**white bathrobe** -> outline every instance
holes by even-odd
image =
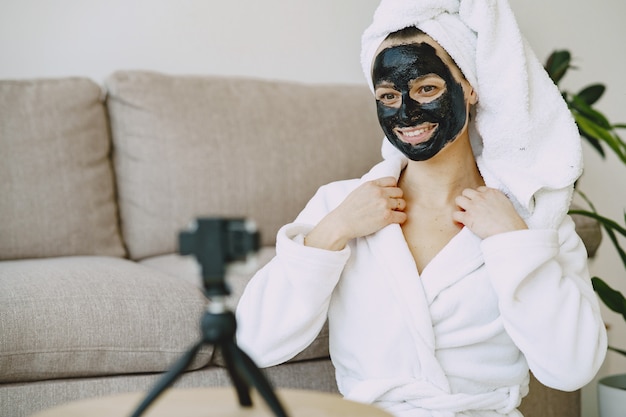
[[[467,228],[462,229],[419,275],[399,224],[391,225],[372,235],[354,240],[342,251],[329,251],[303,246],[303,236],[363,181],[387,175],[400,176],[401,165],[385,160],[362,179],[335,182],[321,188],[294,222],[283,227],[277,235],[277,256],[253,278],[240,301],[237,311],[239,344],[262,367],[278,364],[295,356],[313,341],[328,318],[330,334],[330,351],[340,391],[347,399],[378,405],[399,417],[521,416],[516,409],[528,391],[529,367],[537,378],[546,385],[563,390],[575,390],[589,382],[602,364],[606,348],[606,334],[588,274],[585,249],[568,216],[557,229],[515,231],[481,240]]]

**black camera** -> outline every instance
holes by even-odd
[[[213,218],[197,218],[188,230],[182,231],[179,235],[179,254],[184,255],[194,255],[201,266],[205,294],[208,296],[229,295],[230,291],[224,280],[227,265],[232,262],[245,259],[249,255],[257,252],[260,246],[260,235],[254,222],[245,219]]]

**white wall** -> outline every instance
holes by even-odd
[[[99,82],[116,69],[147,69],[179,74],[227,74],[312,82],[335,82],[364,83],[359,64],[360,34],[370,21],[377,0],[107,0],[0,0],[0,78],[55,77],[73,75],[88,76]],[[524,32],[542,61],[556,48],[566,48],[572,52],[580,69],[569,74],[562,85],[573,91],[593,82],[604,82],[609,88],[599,106],[614,122],[626,122],[626,49],[623,42],[626,37],[626,2],[622,0],[510,0]],[[602,213],[620,219],[626,206],[626,168],[610,155],[606,162],[586,147],[587,168],[580,185]],[[592,274],[603,277],[626,293],[626,274],[609,242],[606,238],[598,255],[590,264]],[[626,348],[626,326],[616,314],[605,312],[606,321],[612,326],[610,334],[614,343]],[[626,360],[610,353],[602,373],[626,372]],[[595,416],[594,390],[592,386],[585,390],[585,416]]]
[[[149,69],[175,73],[231,74],[317,82],[363,82],[358,57],[361,30],[369,23],[376,0],[270,0],[266,1],[244,0],[221,1],[207,0],[0,0],[0,78],[77,75],[85,75],[99,81],[116,69]]]

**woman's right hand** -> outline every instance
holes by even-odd
[[[407,217],[405,211],[406,203],[403,197],[403,192],[397,185],[396,179],[392,177],[386,177],[367,182],[361,185],[349,194],[339,206],[324,217],[320,222],[305,238],[305,245],[330,250],[342,250],[351,239],[366,236],[376,232],[386,226],[393,223],[401,224],[406,221]]]

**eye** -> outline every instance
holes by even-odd
[[[446,83],[442,78],[434,74],[430,74],[419,78],[414,81],[411,86],[411,98],[421,103],[427,103],[437,99],[446,91]]]
[[[401,102],[401,94],[397,91],[393,89],[389,88],[377,88],[376,91],[376,100],[382,103],[383,105],[391,107],[397,107]]]

